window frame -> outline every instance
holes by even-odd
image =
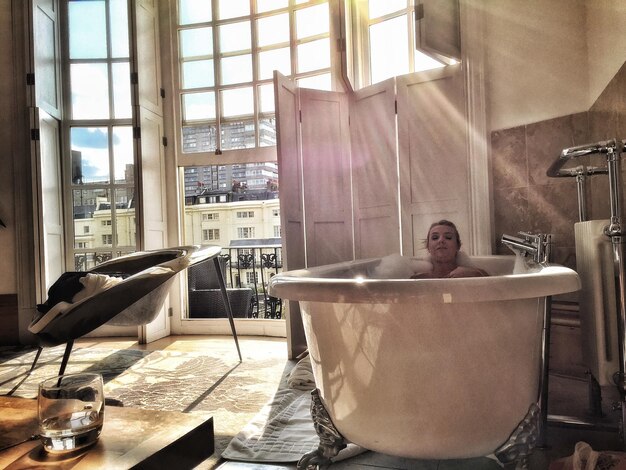
[[[255,142],[257,146],[253,148],[212,150],[192,153],[182,153],[183,123],[182,96],[186,90],[182,88],[182,61],[180,55],[180,45],[179,4],[178,0],[174,0],[175,7],[170,19],[172,50],[172,77],[174,121],[173,125],[176,143],[177,167],[188,167],[240,163],[271,162],[277,161],[276,146],[258,146],[261,130],[258,124],[262,119],[275,118],[275,112],[261,114],[257,97],[259,85],[273,85],[273,78],[258,80],[258,54],[262,51],[285,47],[285,43],[270,46],[256,47],[256,20],[262,18],[288,12],[290,20],[290,39],[288,47],[290,48],[292,76],[295,80],[330,72],[332,91],[346,90],[342,79],[340,51],[334,45],[340,40],[339,21],[339,4],[332,0],[311,0],[298,3],[298,0],[288,0],[288,6],[283,8],[261,13],[252,13],[257,11],[257,0],[251,0],[251,29],[253,78],[252,82],[246,82],[254,87],[254,111],[252,118],[255,122]],[[296,40],[295,35],[295,15],[298,10],[327,3],[329,10],[329,31],[327,35],[318,35]],[[307,72],[296,73],[297,61],[297,45],[322,38],[328,36],[330,43],[330,64],[328,68]],[[241,87],[242,83],[234,85],[220,85],[215,82],[213,87],[200,88],[195,90],[215,89],[216,114],[220,108],[219,90]],[[210,24],[213,26],[240,21],[249,16],[238,17],[184,26],[191,28],[203,27]],[[219,49],[214,32],[213,51],[213,64],[214,74],[219,74]],[[220,117],[217,113],[215,120],[218,136],[221,131]],[[218,0],[206,0],[212,2],[213,17],[217,10]],[[224,122],[240,121],[249,117],[238,119],[225,119]],[[208,124],[213,120],[193,121]]]
[[[112,40],[115,29],[112,25],[115,19],[111,15],[111,0],[102,0],[105,5],[105,22],[107,46],[107,53],[105,58],[70,58],[70,34],[69,13],[71,0],[63,0],[59,2],[60,11],[61,53],[62,75],[69,78],[63,82],[62,156],[66,171],[63,177],[63,197],[67,202],[65,211],[66,249],[66,264],[76,270],[76,259],[83,257],[90,257],[106,259],[137,251],[140,243],[136,217],[129,214],[129,223],[134,225],[134,245],[119,245],[117,215],[118,211],[116,197],[117,191],[126,191],[128,197],[132,193],[131,199],[138,197],[138,162],[134,141],[132,146],[133,158],[133,181],[117,182],[113,171],[115,159],[113,141],[115,128],[127,127],[133,130],[133,125],[135,109],[134,105],[136,91],[129,75],[128,79],[131,116],[115,117],[115,96],[114,65],[128,63],[130,72],[132,68],[133,56],[132,47],[133,39],[131,20],[131,5],[129,1],[124,2],[127,9],[127,22],[128,56],[113,55]],[[109,181],[105,183],[83,183],[72,179],[72,147],[71,133],[73,128],[106,128],[108,137]],[[109,118],[75,118],[72,114],[72,101],[71,70],[72,64],[107,64],[109,103]],[[99,240],[97,246],[77,247],[77,240],[87,233],[77,233],[74,216],[74,191],[106,191],[110,200],[110,216],[111,224],[106,226],[111,232],[111,244],[104,244]],[[94,224],[94,229],[89,232],[94,242],[99,234]]]

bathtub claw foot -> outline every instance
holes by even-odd
[[[500,463],[504,465],[512,462],[516,462],[516,469],[528,469],[528,458],[536,445],[539,431],[540,409],[536,404],[532,404],[529,409],[525,417],[513,432],[507,441],[493,453]]]
[[[332,463],[331,459],[337,455],[342,449],[346,447],[346,441],[335,427],[324,405],[318,390],[316,389],[311,392],[312,399],[311,406],[311,414],[316,432],[320,440],[320,442],[317,449],[304,455],[299,461],[297,465],[297,470],[314,470],[321,465],[328,465]]]

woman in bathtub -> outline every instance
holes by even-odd
[[[447,220],[441,220],[434,223],[430,227],[426,241],[426,247],[430,255],[430,262],[432,265],[432,270],[416,272],[410,277],[414,279],[443,278],[455,278],[488,276],[488,273],[483,270],[473,266],[463,265],[459,265],[458,255],[461,245],[459,233],[454,223]]]

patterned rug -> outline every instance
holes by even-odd
[[[90,347],[85,348],[76,347],[71,354],[66,373],[85,371],[101,372],[105,381],[105,397],[122,401],[124,407],[186,412],[193,411],[209,411],[213,417],[215,430],[215,455],[196,468],[204,470],[214,468],[219,463],[221,453],[232,439],[259,411],[272,397],[293,365],[287,358],[256,356],[254,352],[244,353],[243,362],[239,363],[236,353],[218,356],[209,350],[200,352],[120,350]],[[64,350],[63,346],[51,348],[45,348],[32,375],[28,373],[35,355],[35,349],[0,348],[0,395],[8,395],[30,398],[36,397],[38,385],[43,379],[57,375]]]

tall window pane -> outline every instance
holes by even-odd
[[[212,10],[211,1],[205,0],[179,0],[179,23],[182,25],[207,22],[212,20]]]
[[[189,61],[183,63],[182,74],[183,87],[188,89],[195,88],[210,87],[214,86],[214,64],[213,60],[199,60],[197,61]]]
[[[221,61],[221,82],[223,85],[227,85],[252,81],[252,58],[250,54],[236,56],[223,58]]]
[[[260,112],[265,113],[273,113],[275,110],[274,92],[274,88],[273,83],[269,84],[258,86],[259,94],[259,108]]]
[[[89,184],[91,183],[102,184],[110,183],[109,147],[109,136],[107,127],[73,127],[71,130],[70,141],[72,157],[72,166],[73,180],[80,184]]]
[[[134,144],[132,130],[132,126],[116,126],[113,130],[112,146],[113,146],[114,173],[115,183],[122,183],[133,184],[134,180],[134,161],[133,146]]]
[[[273,76],[273,71],[277,70],[284,75],[290,75],[291,71],[291,65],[290,48],[281,48],[272,50],[264,51],[259,54],[259,79],[271,79]]]
[[[72,119],[106,119],[110,118],[109,107],[108,69],[107,64],[97,63],[83,63],[79,64],[72,64],[70,68],[72,115]]]
[[[194,120],[215,119],[216,115],[215,110],[215,96],[213,92],[206,92],[204,93],[191,93],[183,95],[183,108],[184,120]]]
[[[329,39],[323,39],[302,44],[297,47],[298,67],[298,72],[306,72],[330,67]]]
[[[331,73],[323,74],[308,77],[304,77],[297,80],[298,86],[303,88],[307,88],[323,90],[332,91]]]
[[[113,58],[129,57],[129,44],[128,21],[127,3],[126,0],[109,0],[110,4],[110,17],[115,19],[115,21],[111,21],[111,53]]]
[[[371,75],[371,82],[375,83],[394,76],[405,74],[409,72],[408,37],[407,23],[405,16],[401,16],[370,26],[370,53]],[[395,47],[388,47],[392,43]]]
[[[221,95],[223,107],[223,117],[232,117],[252,114],[254,110],[253,105],[253,91],[252,87],[246,87],[244,88],[231,89],[222,91]]]
[[[250,4],[249,0],[219,0],[219,19],[227,19],[236,17],[245,16],[250,14]]]
[[[224,25],[219,27],[220,49],[224,53],[249,50],[251,49],[251,38],[250,21],[245,21]]]
[[[70,57],[74,59],[84,59],[105,58],[107,55],[107,44],[105,6],[105,1],[89,1],[87,2],[70,2],[68,6],[70,39],[69,39]]]
[[[296,24],[297,38],[300,39],[320,34],[328,33],[329,27],[329,15],[328,4],[325,3],[308,8],[301,9],[296,11]]]
[[[369,16],[371,19],[386,15],[407,8],[407,0],[368,0],[369,12]]]
[[[184,30],[180,31],[181,56],[184,58],[202,56],[212,55],[213,51],[212,27],[204,27],[202,28],[197,28]]]
[[[262,47],[270,45],[289,42],[289,16],[287,12],[283,14],[260,18],[257,22],[257,36],[258,46]]]
[[[262,12],[266,12],[278,9],[288,7],[288,0],[257,0],[257,11],[261,13]]]
[[[116,63],[112,64],[113,88],[114,118],[119,119],[131,118],[132,113],[131,102],[130,75],[130,66],[128,62]]]

